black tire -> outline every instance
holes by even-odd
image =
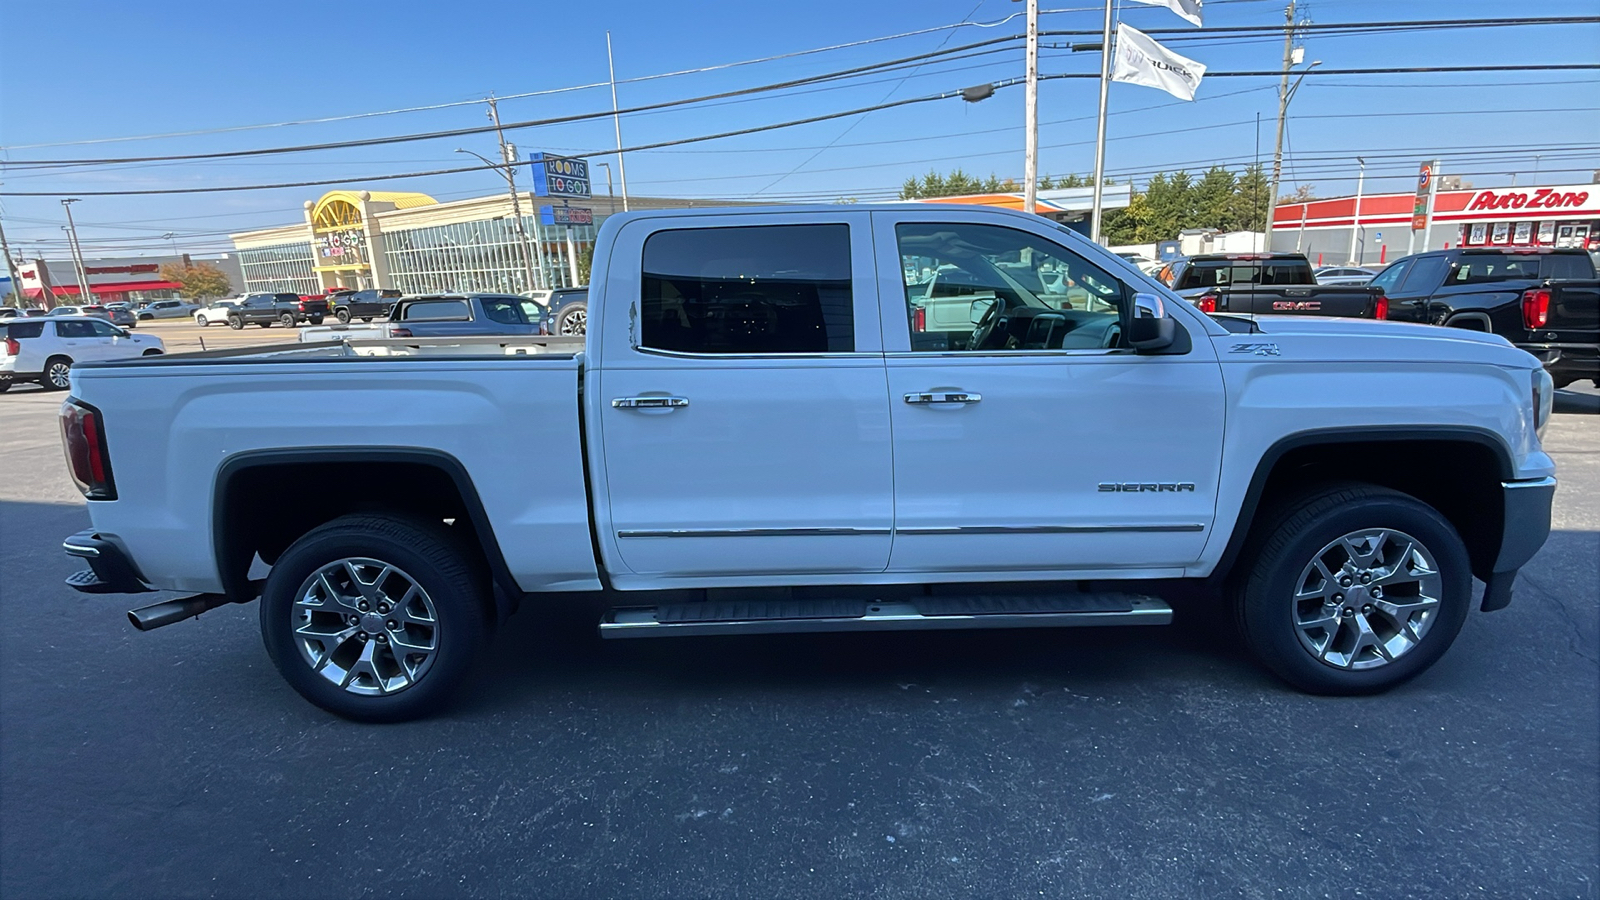
[[[7,392],[11,388],[12,384],[11,380],[0,382],[0,394]]]
[[[471,556],[444,525],[384,515],[351,515],[319,526],[292,544],[273,564],[261,600],[261,629],[267,651],[285,680],[307,700],[339,716],[366,722],[395,722],[419,718],[440,710],[461,685],[490,636],[492,618],[487,579],[471,561]],[[317,672],[296,639],[296,598],[312,587],[312,579],[321,568],[348,558],[363,558],[396,567],[427,594],[437,625],[431,637],[436,646],[431,662],[412,682],[386,694],[364,696],[345,689]],[[383,660],[381,648],[372,650],[375,657]]]
[[[163,351],[161,349],[151,348],[144,351],[141,355],[147,357],[163,355]]]
[[[274,323],[271,321],[265,321],[256,323],[259,327],[266,328],[270,328]]]
[[[140,315],[136,318],[141,321],[146,321],[153,320],[155,317],[149,314]]]
[[[295,327],[296,321],[294,316],[289,313],[283,313],[278,317],[278,321],[284,328],[291,328]]]
[[[554,330],[555,334],[571,336],[582,335],[586,334],[587,310],[587,304],[583,302],[574,302],[561,309],[557,315]]]
[[[1364,484],[1329,485],[1299,494],[1274,507],[1256,522],[1229,589],[1239,630],[1249,648],[1265,666],[1291,685],[1310,693],[1333,695],[1369,694],[1387,690],[1423,672],[1445,653],[1465,623],[1471,598],[1471,577],[1468,553],[1454,526],[1432,507],[1399,492]],[[1302,571],[1313,564],[1320,549],[1350,533],[1388,528],[1414,538],[1435,560],[1441,588],[1432,621],[1418,641],[1391,660],[1370,668],[1341,668],[1320,659],[1302,643],[1297,629],[1295,597]]]
[[[73,361],[67,356],[53,356],[46,360],[42,372],[39,383],[45,390],[65,390],[70,384],[65,383]]]
[[[342,324],[348,324],[352,318],[348,309],[337,309],[334,313],[335,318]]]
[[[373,321],[373,317],[362,317],[362,322],[365,324],[369,324]]]
[[[324,317],[319,315],[320,316],[312,316],[308,317],[309,323],[314,326],[323,324]]]
[[[227,319],[227,323],[230,328],[236,330],[242,330],[245,324],[241,316],[229,316]]]

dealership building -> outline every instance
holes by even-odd
[[[569,200],[529,192],[517,194],[525,236],[518,232],[510,193],[442,203],[423,193],[336,190],[304,204],[303,220],[296,224],[232,234],[247,291],[286,291],[315,296],[336,288],[383,288],[412,293],[481,291],[511,293],[579,285],[579,259],[593,244],[599,223],[622,208],[621,201],[607,196]],[[634,210],[736,205],[719,201],[630,196],[628,206]],[[535,284],[529,285],[528,270],[533,270]]]
[[[1415,192],[1370,195],[1351,197],[1282,204],[1275,211],[1271,246],[1274,251],[1299,251],[1330,266],[1348,261],[1374,265],[1423,250],[1460,247],[1528,246],[1600,249],[1600,183],[1574,185],[1442,190],[1432,197],[1430,224],[1412,235],[1413,216],[1418,202]]]

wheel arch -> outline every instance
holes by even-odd
[[[451,454],[427,448],[380,447],[318,447],[247,451],[229,457],[217,471],[212,496],[212,531],[213,551],[224,593],[239,603],[259,595],[260,583],[249,580],[248,571],[256,554],[270,565],[292,542],[320,524],[354,512],[383,512],[416,515],[423,518],[453,519],[457,527],[465,525],[463,539],[491,575],[497,618],[502,621],[514,611],[522,593],[511,575],[478,492],[464,465]],[[361,479],[339,487],[305,494],[301,503],[281,503],[283,477],[300,477],[314,471],[354,467]]]
[[[1501,437],[1490,431],[1471,427],[1443,426],[1439,427],[1326,429],[1301,432],[1281,438],[1263,454],[1253,473],[1229,540],[1210,578],[1215,581],[1226,580],[1240,556],[1263,505],[1284,494],[1318,482],[1354,480],[1392,488],[1431,505],[1450,521],[1466,543],[1474,575],[1482,579],[1490,574],[1503,535],[1504,515],[1501,483],[1516,477],[1512,454]]]

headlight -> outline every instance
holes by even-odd
[[[1552,376],[1541,366],[1533,371],[1532,382],[1532,404],[1536,434],[1541,438],[1552,414],[1554,389]]]

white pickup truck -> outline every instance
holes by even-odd
[[[520,605],[604,598],[603,637],[858,630],[1164,624],[1173,613],[1161,596],[1177,579],[1202,580],[1262,663],[1305,691],[1351,694],[1383,690],[1423,671],[1446,651],[1469,613],[1473,576],[1484,582],[1483,610],[1507,605],[1514,576],[1547,538],[1555,472],[1537,437],[1551,410],[1551,381],[1533,357],[1488,334],[1373,321],[1208,317],[1114,255],[1041,218],[998,210],[909,205],[651,211],[612,216],[599,233],[585,344],[549,338],[426,339],[214,352],[76,366],[62,416],[68,459],[95,526],[65,541],[91,567],[68,581],[86,593],[189,592],[128,614],[145,630],[258,597],[264,644],[285,679],[311,702],[352,719],[397,721],[439,708],[500,622]],[[927,329],[921,270],[970,291],[970,330]]]

